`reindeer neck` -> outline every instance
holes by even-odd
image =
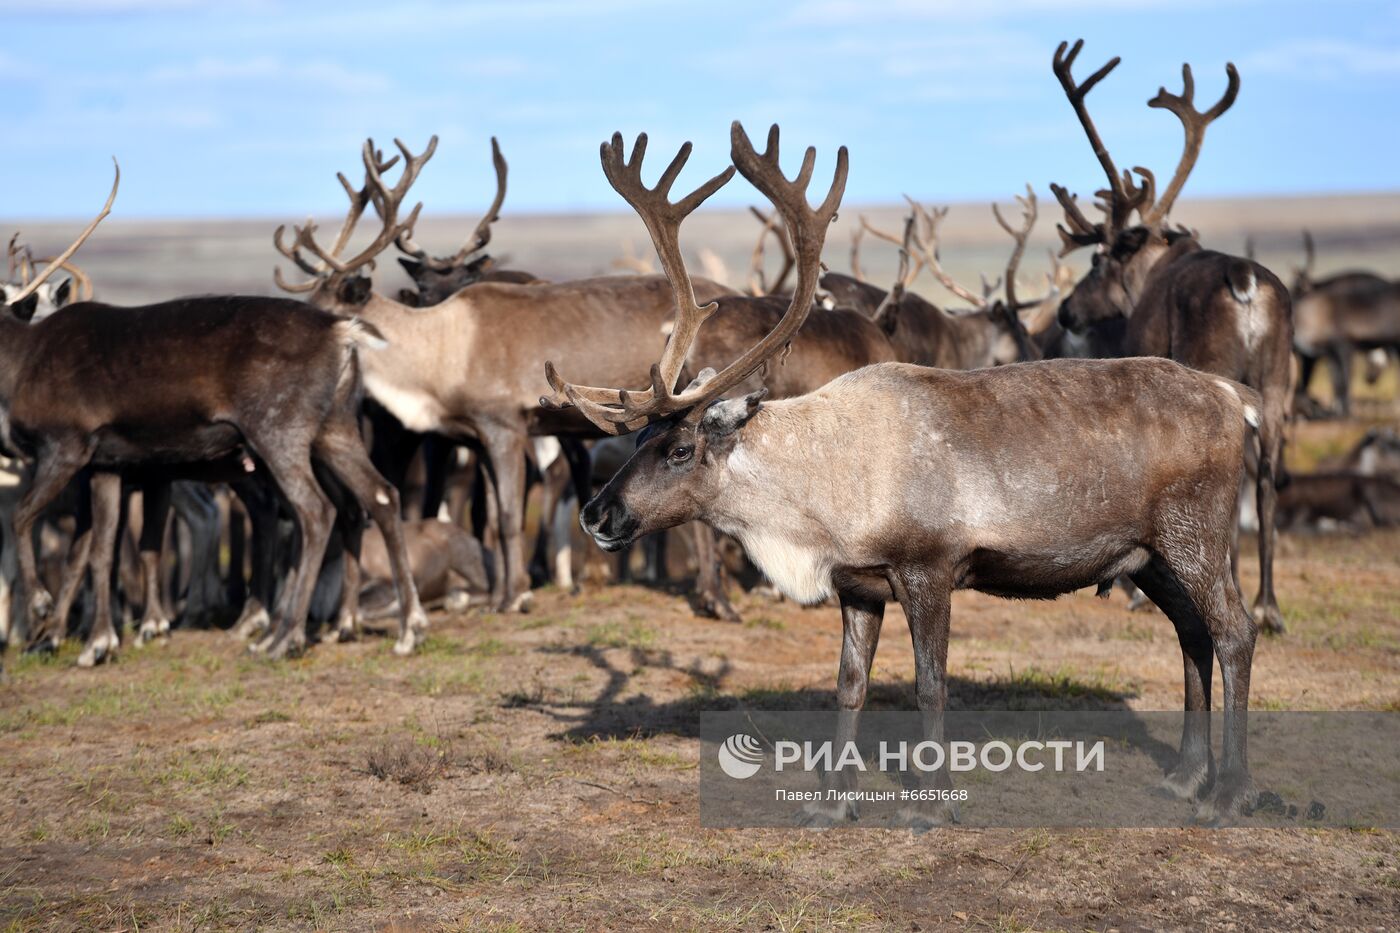
[[[7,310],[0,310],[0,406],[7,410],[15,392],[21,369],[25,363],[33,336],[32,326],[19,320]]]

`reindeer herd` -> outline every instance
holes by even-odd
[[[13,243],[0,332],[0,438],[9,457],[0,574],[23,598],[0,600],[0,641],[25,626],[31,646],[57,647],[75,618],[92,617],[79,665],[91,666],[117,653],[126,493],[141,491],[137,644],[169,632],[164,533],[172,507],[190,532],[177,560],[187,581],[185,619],[207,615],[230,589],[241,604],[235,631],[273,659],[305,649],[312,605],[332,601],[331,636],[352,639],[364,617],[397,614],[396,654],[412,655],[429,623],[423,606],[465,592],[502,612],[526,611],[532,594],[524,522],[530,483],[545,491],[536,550],[568,587],[571,504],[598,547],[611,552],[687,524],[697,567],[693,604],[705,615],[738,619],[726,596],[717,535],[728,536],[780,594],[802,603],[839,602],[844,632],[836,697],[841,710],[861,709],[887,602],[902,605],[914,640],[919,708],[944,708],[951,592],[962,587],[1020,599],[1130,582],[1170,618],[1181,640],[1187,711],[1208,710],[1217,659],[1227,711],[1246,710],[1256,629],[1284,630],[1271,572],[1277,526],[1328,512],[1327,497],[1350,496],[1372,522],[1395,521],[1400,440],[1374,431],[1353,463],[1327,475],[1283,481],[1282,439],[1294,405],[1293,355],[1332,363],[1344,411],[1351,353],[1400,347],[1398,286],[1360,273],[1314,281],[1310,261],[1292,290],[1259,262],[1212,250],[1169,216],[1201,152],[1207,127],[1234,106],[1241,82],[1231,64],[1223,97],[1199,111],[1189,65],[1179,95],[1163,89],[1149,102],[1182,122],[1183,154],[1161,190],[1150,168],[1118,169],[1088,110],[1087,95],[1119,62],[1075,78],[1082,41],[1057,49],[1052,68],[1107,180],[1089,211],[1065,187],[1050,185],[1063,213],[1061,256],[1092,248],[1092,266],[1080,280],[1057,260],[1044,295],[1023,296],[1018,270],[1041,206],[1029,185],[1016,223],[993,208],[1012,248],[1004,271],[973,289],[954,280],[940,264],[940,226],[947,212],[912,201],[902,230],[881,230],[862,217],[852,238],[850,275],[824,269],[821,257],[850,172],[846,148],[817,206],[808,199],[816,152],[808,148],[793,179],[780,166],[777,126],[760,152],[736,121],[728,166],[682,198],[670,193],[692,152],[687,142],[649,188],[643,180],[646,134],[628,150],[619,134],[601,146],[603,174],[647,226],[662,272],[631,256],[625,273],[559,283],[501,267],[485,252],[506,195],[507,163],[492,139],[497,188],[486,215],[453,255],[435,258],[413,240],[422,203],[405,212],[406,197],[438,145],[387,157],[367,140],[360,186],[338,175],[349,201],[343,224],[328,238],[311,222],[275,231],[274,246],[302,278],[273,273],[278,287],[305,300],[209,295],[132,308],[100,304],[71,258],[113,205],[120,174],[101,213],[61,256],[31,262]],[[680,241],[681,223],[738,173],[767,198],[747,293],[690,272]],[[1221,764],[1212,764],[1208,720],[1191,716],[1166,787],[1211,815],[1237,813],[1251,802],[1244,729],[1228,716]],[[1260,588],[1248,612],[1237,575],[1241,499],[1256,501]],[[898,248],[898,275],[885,289],[865,280],[859,250],[874,239]],[[391,297],[375,290],[371,272],[392,246],[416,286]],[[942,308],[911,290],[924,269],[966,306]],[[61,529],[70,541],[55,573],[42,575],[35,541],[55,541]],[[225,513],[240,548],[221,581],[220,538]],[[422,471],[421,518],[406,519],[408,483]],[[762,262],[770,239],[783,254],[782,272],[770,282]],[[1290,489],[1312,485],[1317,502],[1289,504]],[[369,243],[350,249],[358,226],[373,214]]]

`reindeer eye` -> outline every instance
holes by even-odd
[[[684,445],[672,449],[668,456],[668,460],[673,463],[683,463],[690,460],[693,455],[693,447]]]

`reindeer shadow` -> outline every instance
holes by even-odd
[[[598,646],[565,644],[540,647],[540,653],[580,657],[607,675],[603,687],[588,699],[550,697],[545,691],[509,693],[502,704],[509,707],[529,707],[554,719],[562,727],[549,738],[569,742],[673,735],[688,738],[699,738],[700,713],[742,710],[769,711],[831,711],[837,708],[835,690],[819,687],[729,688],[724,684],[733,667],[726,659],[713,669],[703,669],[697,664],[680,665],[669,650],[632,648],[629,658],[634,669],[625,671],[614,662],[619,652]],[[1062,672],[1054,675],[1008,673],[1004,678],[975,680],[950,675],[948,711],[1068,711],[1134,713],[1128,702],[1138,696],[1135,690],[1079,680]],[[633,678],[645,670],[671,671],[688,676],[694,685],[687,696],[660,702],[643,693],[625,697]],[[865,709],[871,711],[912,711],[918,709],[912,681],[885,680],[871,683]],[[1146,752],[1165,770],[1177,762],[1177,748],[1153,738],[1145,725],[1134,715],[1132,732],[1123,737]]]

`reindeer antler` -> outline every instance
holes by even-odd
[[[750,283],[750,292],[758,297],[781,291],[792,271],[796,261],[789,238],[778,214],[767,214],[757,207],[750,206],[749,211],[763,225],[751,256]],[[770,234],[777,240],[783,255],[783,264],[777,277],[770,289],[767,283],[764,269],[765,243]]]
[[[359,190],[355,189],[342,172],[336,175],[351,202],[346,216],[330,248],[324,248],[315,240],[316,224],[310,219],[302,226],[293,226],[293,239],[290,246],[282,241],[287,226],[281,224],[274,233],[274,246],[281,254],[295,263],[312,280],[297,284],[286,283],[279,268],[274,268],[274,281],[283,290],[294,293],[311,291],[332,277],[346,275],[373,264],[374,259],[400,235],[414,227],[422,206],[419,201],[405,221],[398,223],[398,213],[404,198],[424,166],[435,152],[438,139],[435,134],[421,155],[414,156],[400,139],[394,140],[405,162],[397,184],[389,188],[381,175],[399,162],[399,155],[384,161],[382,151],[375,149],[372,139],[367,139],[362,148],[362,159],[365,169],[365,182]],[[381,220],[381,229],[369,246],[348,260],[339,256],[346,246],[366,207],[372,205]],[[303,250],[320,260],[318,265],[302,255]]]
[[[923,265],[927,266],[938,281],[944,288],[968,302],[975,308],[985,308],[989,300],[957,282],[942,269],[939,256],[938,228],[949,212],[949,208],[927,208],[906,194],[906,200],[919,220],[913,231],[913,243],[918,248]]]
[[[1121,58],[1114,57],[1082,82],[1076,82],[1071,71],[1084,43],[1081,38],[1070,47],[1069,42],[1061,42],[1054,53],[1052,68],[1075,112],[1108,181],[1108,187],[1097,192],[1100,208],[1106,216],[1105,224],[1090,224],[1080,211],[1073,195],[1061,186],[1052,185],[1052,190],[1064,208],[1071,229],[1060,228],[1064,252],[1092,243],[1107,242],[1126,226],[1133,211],[1141,208],[1148,200],[1154,187],[1150,172],[1138,166],[1120,173],[1089,114],[1085,100],[1089,92],[1120,63]],[[1141,185],[1135,184],[1132,177],[1134,171],[1144,178]]]
[[[119,188],[120,178],[120,166],[113,157],[115,175],[113,185],[104,206],[98,214],[69,246],[57,256],[40,272],[30,279],[23,289],[6,303],[10,305],[18,304],[35,292],[51,275],[66,264],[103,220],[109,215]]]
[[[1016,199],[1022,208],[1022,227],[1016,228],[1006,221],[996,203],[992,204],[992,211],[997,222],[1008,235],[1013,238],[1014,248],[1009,258],[1004,277],[1006,301],[1008,307],[1013,313],[1021,307],[1016,296],[1016,278],[1020,262],[1023,257],[1027,240],[1038,216],[1038,201],[1031,183],[1026,183],[1026,196],[1017,195]]]
[[[870,318],[878,325],[882,325],[887,315],[902,302],[905,292],[916,278],[922,266],[922,262],[916,264],[910,260],[915,259],[912,244],[917,217],[913,212],[906,218],[902,240],[900,244],[898,268],[896,279]]]
[[[1180,95],[1169,94],[1164,86],[1147,104],[1151,107],[1169,110],[1176,115],[1183,125],[1185,137],[1183,152],[1171,180],[1159,201],[1146,200],[1150,207],[1142,212],[1143,223],[1151,227],[1160,227],[1166,218],[1199,156],[1207,127],[1232,106],[1238,95],[1240,84],[1239,75],[1233,63],[1226,63],[1227,87],[1221,98],[1205,112],[1196,111],[1194,103],[1194,82],[1190,65],[1182,65],[1183,90]]]
[[[462,264],[470,255],[483,249],[489,244],[493,225],[499,218],[500,211],[506,194],[508,166],[501,152],[497,139],[494,135],[491,139],[492,161],[496,178],[496,191],[492,203],[471,234],[453,255],[443,258],[433,258],[412,239],[413,228],[406,229],[395,240],[397,247],[403,252],[415,258],[429,268],[442,272],[448,271]]]
[[[554,399],[541,398],[543,407],[564,407],[560,395],[609,435],[629,432],[655,420],[677,414],[699,419],[708,404],[739,384],[790,341],[809,314],[820,274],[820,256],[827,228],[836,215],[849,170],[846,147],[839,149],[833,183],[824,201],[813,211],[805,197],[815,164],[815,149],[808,148],[795,180],[786,179],[779,164],[779,129],[773,125],[763,154],[755,152],[741,125],[736,120],[731,127],[731,167],[676,204],[666,197],[692,148],[686,143],[652,190],[640,183],[640,170],[646,135],[640,136],[630,159],[624,165],[621,134],[602,147],[603,168],[614,188],[629,201],[645,222],[672,287],[677,307],[676,322],[659,362],[651,368],[651,388],[636,392],[579,386],[564,382],[549,362],[545,374],[556,394]],[[735,168],[762,192],[778,210],[791,237],[797,261],[798,280],[787,310],[774,329],[716,376],[676,394],[674,390],[682,367],[704,320],[718,307],[716,303],[699,307],[678,244],[679,222],[730,179]]]

